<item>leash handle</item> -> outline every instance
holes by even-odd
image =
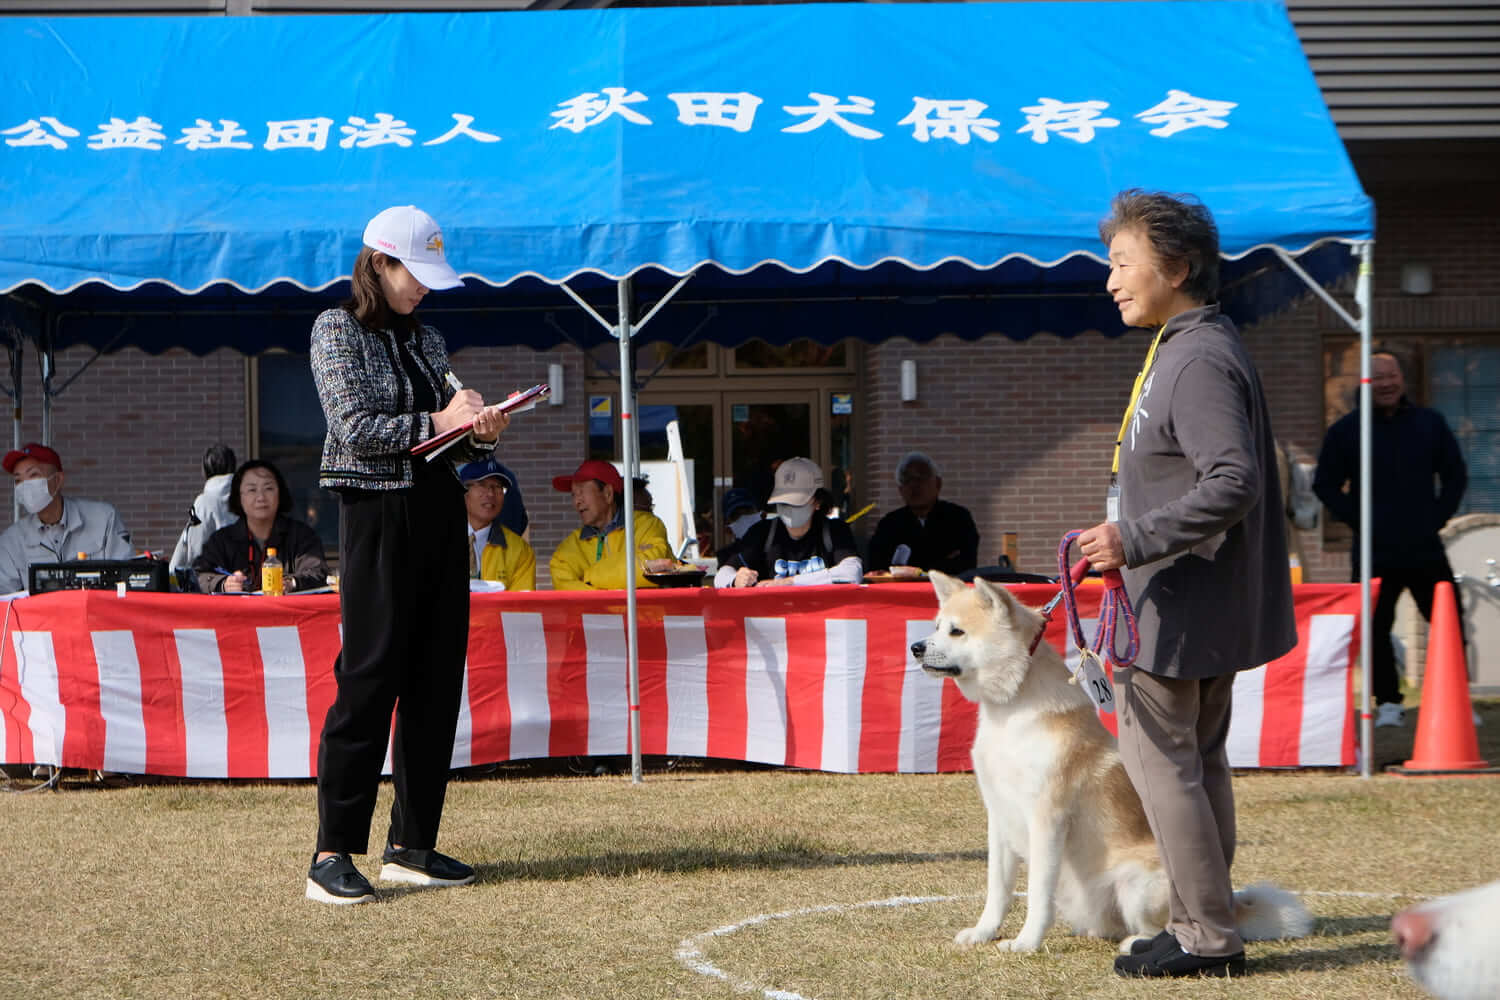
[[[1101,572],[1106,591],[1101,601],[1100,616],[1093,645],[1089,646],[1084,636],[1076,602],[1075,589],[1088,570],[1088,559],[1082,559],[1070,566],[1068,560],[1070,548],[1083,531],[1075,530],[1064,534],[1058,549],[1060,595],[1067,611],[1069,625],[1077,648],[1091,650],[1116,667],[1131,667],[1139,651],[1139,636],[1136,616],[1125,590],[1122,575],[1114,569]],[[1125,651],[1116,650],[1117,624],[1123,615],[1127,637]]]

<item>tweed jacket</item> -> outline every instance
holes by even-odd
[[[369,330],[343,308],[333,308],[317,316],[311,335],[310,365],[327,424],[319,481],[322,487],[386,490],[412,487],[415,478],[410,448],[434,434],[430,414],[414,412],[413,389],[397,352],[398,338],[406,336],[391,330]],[[450,368],[444,340],[438,330],[424,325],[418,335],[415,356],[441,408],[456,394],[444,379]],[[445,465],[487,458],[494,446],[468,437],[444,453]]]

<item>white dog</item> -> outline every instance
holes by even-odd
[[[1493,1000],[1500,997],[1500,894],[1500,881],[1422,903],[1399,912],[1392,920],[1392,933],[1414,980],[1425,990],[1440,1000]]]
[[[979,720],[971,758],[988,817],[987,901],[976,925],[957,933],[956,944],[972,946],[995,939],[1012,897],[1020,859],[1028,863],[1027,914],[1017,937],[996,943],[1003,951],[1037,951],[1056,913],[1078,934],[1121,939],[1123,953],[1137,937],[1152,937],[1163,928],[1168,914],[1168,884],[1142,805],[1124,770],[1114,740],[1098,720],[1086,694],[1074,683],[1059,653],[1044,641],[1032,655],[1028,650],[1044,621],[1039,613],[1020,604],[1008,591],[980,579],[971,587],[935,571],[930,574],[940,605],[933,635],[912,645],[913,654],[928,674],[952,678],[964,696],[979,705]],[[1236,919],[1242,937],[1253,940],[1303,936],[1311,929],[1311,916],[1293,895],[1271,886],[1256,886],[1236,894]]]

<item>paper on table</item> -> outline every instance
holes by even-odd
[[[494,408],[504,413],[519,413],[534,408],[540,400],[546,398],[550,393],[550,387],[546,382],[517,393],[498,403],[492,404],[486,408]],[[471,421],[419,443],[410,450],[413,455],[425,455],[429,462],[471,430],[473,425]]]

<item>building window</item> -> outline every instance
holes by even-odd
[[[1468,467],[1468,486],[1458,513],[1500,513],[1500,344],[1492,341],[1460,340],[1435,346],[1431,350],[1428,367],[1430,375],[1430,405],[1443,414],[1456,436]]]
[[[306,522],[317,531],[330,558],[336,558],[338,547],[338,500],[335,494],[317,486],[326,424],[313,379],[307,355],[275,352],[257,356],[252,367],[255,390],[252,397],[254,407],[252,452],[256,457],[272,462],[282,471],[292,489],[292,517]]]

